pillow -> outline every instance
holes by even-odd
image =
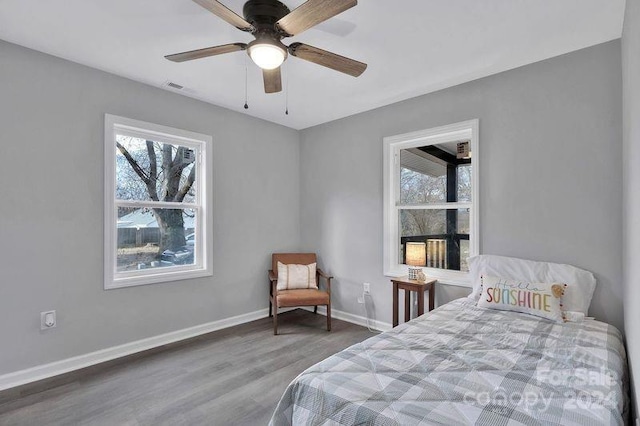
[[[318,289],[316,278],[316,262],[308,265],[290,264],[284,264],[281,262],[277,262],[278,273],[277,290],[304,289]]]
[[[500,278],[489,276],[482,276],[482,295],[476,306],[500,310],[521,312],[552,320],[558,322],[564,322],[562,307],[562,298],[566,285],[562,283],[534,283],[523,281]]]
[[[586,317],[596,285],[596,279],[591,272],[569,265],[546,262],[539,262],[495,255],[480,255],[469,258],[469,274],[473,288],[473,292],[469,297],[476,301],[480,298],[481,286],[481,276],[495,276],[507,279],[518,280],[535,283],[563,283],[567,285],[563,299],[564,310],[569,311],[582,312]]]

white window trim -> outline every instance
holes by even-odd
[[[470,238],[469,255],[473,256],[480,253],[479,240],[479,157],[478,153],[479,131],[479,120],[475,119],[449,125],[393,136],[383,138],[383,177],[384,193],[383,200],[384,206],[383,221],[384,225],[383,234],[384,247],[383,252],[383,272],[385,276],[396,277],[408,274],[408,267],[398,262],[397,246],[399,238],[398,209],[400,197],[399,184],[400,171],[399,158],[400,150],[415,147],[435,144],[465,139],[470,139],[471,143],[472,161],[472,203],[453,203],[432,205],[428,208],[449,208],[456,206],[470,209]],[[425,275],[438,279],[442,283],[467,287],[472,287],[466,272],[424,267]],[[412,206],[402,206],[402,208],[412,208]]]
[[[105,154],[104,185],[104,290],[210,276],[212,275],[213,252],[211,246],[213,221],[212,212],[210,207],[212,196],[212,159],[209,153],[212,145],[212,136],[113,115],[105,113],[104,156]],[[115,200],[116,177],[115,170],[115,159],[116,151],[115,140],[116,130],[121,134],[148,138],[151,135],[155,141],[174,143],[197,148],[200,154],[196,159],[198,166],[196,181],[199,189],[197,203],[193,207],[198,210],[201,220],[196,229],[196,240],[201,242],[200,250],[196,250],[195,265],[176,266],[168,268],[147,269],[143,272],[133,271],[126,273],[117,274],[115,269],[116,261],[117,229],[117,208]],[[156,203],[162,207],[185,207],[184,203],[165,203]],[[135,201],[120,201],[119,204],[141,205]]]

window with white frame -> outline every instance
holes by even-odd
[[[208,150],[212,141],[210,136],[107,114],[105,118],[105,289],[124,287],[185,279],[211,275],[211,248],[207,236],[212,224],[211,215],[207,202],[210,196],[208,185],[211,181],[211,170]]]
[[[407,275],[408,265],[424,267],[425,274],[446,283],[466,285],[467,258],[479,253],[478,188],[478,119],[465,122],[384,138],[384,274],[388,276]],[[412,255],[407,259],[407,246],[411,246]],[[412,256],[417,251],[418,256]]]

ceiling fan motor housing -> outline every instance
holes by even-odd
[[[277,0],[248,0],[243,7],[243,14],[246,20],[254,26],[258,32],[271,32],[277,35],[277,31],[275,25],[278,20],[290,13],[289,7]]]
[[[247,52],[252,59],[263,69],[272,69],[270,67],[280,63],[285,60],[288,55],[287,48],[280,40],[286,35],[276,28],[276,22],[291,12],[289,8],[282,3],[276,0],[248,0],[243,7],[243,14],[246,20],[254,26],[255,30],[252,35],[257,39],[248,44]],[[268,68],[260,65],[260,60],[256,57],[257,53],[254,49],[270,50],[271,54],[275,54],[280,57],[281,61],[275,62]]]

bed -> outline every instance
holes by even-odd
[[[333,424],[392,425],[434,424],[455,425],[624,425],[627,417],[627,364],[621,333],[613,326],[591,319],[575,322],[555,322],[524,313],[504,311],[478,307],[472,298],[463,298],[444,305],[429,313],[339,352],[303,372],[289,385],[276,408],[270,425],[329,425]]]

